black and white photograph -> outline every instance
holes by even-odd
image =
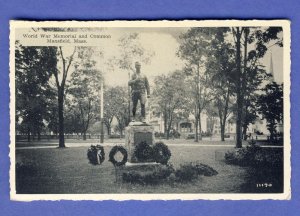
[[[11,162],[10,175],[11,199],[20,201],[65,199],[72,200],[161,200],[232,199],[237,200],[256,199],[290,199],[291,194],[290,185],[291,168],[290,163],[290,23],[286,20],[253,21],[220,20],[216,21],[96,21],[92,22],[58,21],[39,22],[21,21],[11,21],[10,26],[10,131],[10,156]]]

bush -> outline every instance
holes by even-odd
[[[161,183],[161,182],[169,177],[173,171],[173,170],[172,166],[161,165],[159,166],[149,166],[146,168],[144,167],[140,170],[131,170],[124,173],[123,172],[122,178],[124,182],[135,184],[149,185],[153,185]]]
[[[195,139],[195,134],[193,133],[189,133],[188,135],[187,133],[186,139]]]
[[[165,134],[161,132],[155,132],[155,137],[164,138],[165,136]]]
[[[258,167],[261,166],[268,167],[277,166],[281,166],[281,165],[283,161],[283,155],[281,151],[277,151],[273,149],[264,149],[256,145],[250,145],[245,148],[235,149],[237,150],[227,152],[225,155],[225,159],[226,163],[235,165],[244,166],[254,166]]]
[[[181,165],[179,169],[175,171],[176,182],[177,181],[182,182],[186,182],[191,181],[197,177],[197,173],[196,169],[195,169],[191,166],[187,164],[185,165]]]
[[[209,176],[217,175],[218,173],[218,172],[209,166],[198,162],[192,162],[187,164],[181,165],[179,169],[175,171],[175,175],[177,183],[178,182],[187,182],[191,181],[195,179],[200,175]]]
[[[130,170],[122,174],[122,178],[124,182],[135,184],[149,185],[153,185],[161,183],[172,183],[176,182],[181,183],[185,183],[190,182],[195,179],[200,175],[209,176],[217,175],[219,173],[207,165],[197,162],[194,162],[181,165],[180,168],[175,170],[171,164],[155,166],[146,166],[140,167],[135,170]]]
[[[197,162],[192,162],[190,163],[192,167],[196,170],[198,175],[211,176],[217,175],[219,173],[211,167],[207,165]]]
[[[230,134],[224,134],[224,138],[230,138]]]

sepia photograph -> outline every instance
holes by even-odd
[[[10,190],[11,199],[20,201],[43,200],[163,200],[232,199],[237,200],[256,199],[291,199],[290,181],[291,172],[290,157],[290,22],[285,20],[253,21],[220,20],[216,21],[96,21],[92,22],[60,21],[38,22],[10,21],[10,141]]]

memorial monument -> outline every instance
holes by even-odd
[[[128,84],[131,88],[131,98],[133,106],[132,109],[132,116],[133,116],[132,120],[126,128],[125,131],[125,141],[126,147],[128,154],[128,163],[150,162],[154,162],[153,158],[151,159],[140,158],[135,154],[139,144],[142,148],[142,145],[147,146],[148,144],[151,148],[154,145],[155,141],[154,131],[154,127],[147,123],[145,118],[146,110],[146,101],[150,96],[150,89],[147,77],[143,74],[141,74],[141,65],[139,62],[135,62],[135,68],[136,70]],[[140,101],[141,113],[141,117],[138,119],[136,116],[136,111],[138,103]]]

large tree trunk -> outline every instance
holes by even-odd
[[[86,140],[87,139],[85,130],[83,133],[83,140]]]
[[[27,135],[27,141],[30,142],[31,141],[30,130],[28,126]]]
[[[236,128],[236,148],[241,148],[242,146],[242,119],[243,105],[241,87],[241,79],[242,75],[241,70],[241,31],[239,27],[237,27],[236,30],[236,56],[237,74],[236,78],[237,96],[237,109]]]
[[[166,139],[169,140],[170,135],[170,131],[168,127],[166,135]]]
[[[237,112],[236,129],[236,148],[241,148],[242,146],[242,99],[239,97],[241,97],[239,93],[238,92],[237,105]]]
[[[195,124],[195,140],[193,141],[198,142],[199,142],[198,132],[199,118],[198,114],[196,115]]]
[[[223,118],[221,121],[223,122],[220,122],[221,132],[221,141],[225,141],[225,125],[223,121]]]
[[[38,132],[38,141],[42,140],[41,139],[41,134],[42,133]]]
[[[245,123],[243,126],[243,140],[247,140],[247,126]]]
[[[222,126],[221,127],[221,141],[225,141],[225,129],[224,125]]]
[[[199,114],[199,139],[201,142],[202,138],[202,130],[201,117],[201,111]]]
[[[63,110],[64,102],[64,94],[63,88],[60,88],[58,92],[58,109],[59,125],[59,146],[60,148],[64,148],[65,147],[64,132],[64,108]]]
[[[167,121],[168,118],[167,117],[167,112],[164,112],[164,133],[166,137],[167,135],[167,139],[168,137],[167,132],[168,134]]]

